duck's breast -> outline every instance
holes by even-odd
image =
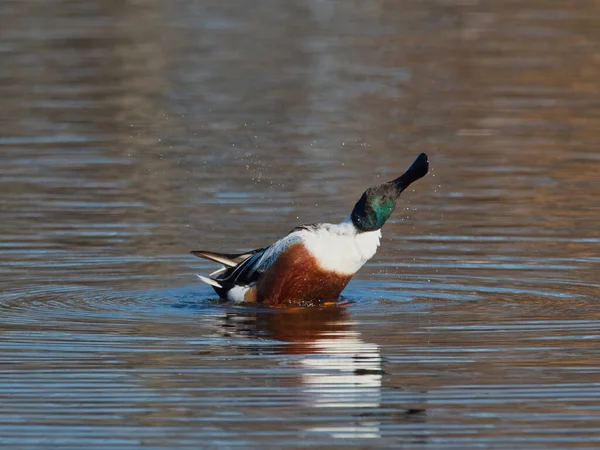
[[[329,300],[336,300],[350,280],[354,272],[350,273],[340,273],[323,268],[320,263],[302,242],[292,245],[278,256],[276,261],[265,272],[253,288],[257,301],[270,304],[301,304]]]

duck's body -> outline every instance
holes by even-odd
[[[199,276],[203,281],[212,286],[220,297],[234,302],[255,302],[273,305],[304,305],[336,300],[355,273],[375,254],[380,242],[381,233],[380,228],[393,210],[398,196],[409,185],[426,174],[428,169],[427,155],[421,154],[405,174],[393,181],[367,190],[355,207],[351,216],[339,224],[311,224],[295,228],[287,235],[270,246],[242,254],[233,255],[202,251],[192,251],[194,255],[221,263],[223,267],[207,277]]]

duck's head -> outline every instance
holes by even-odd
[[[367,189],[355,206],[351,215],[351,219],[354,225],[359,232],[365,232],[378,230],[383,226],[393,211],[400,195],[410,184],[426,175],[429,167],[428,158],[425,153],[421,153],[404,174],[394,180]]]

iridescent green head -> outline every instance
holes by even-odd
[[[397,200],[402,192],[412,183],[426,175],[429,167],[427,154],[421,153],[407,171],[395,180],[367,189],[355,206],[352,212],[351,217],[353,223],[359,232],[375,231],[381,228],[385,223],[392,213],[396,205]]]

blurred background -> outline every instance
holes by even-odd
[[[12,448],[131,448],[293,446],[406,446],[430,448],[594,448],[600,440],[599,345],[600,104],[600,4],[593,1],[355,0],[160,1],[4,0],[0,10],[0,442]],[[379,254],[357,274],[343,295],[355,304],[345,310],[278,312],[215,305],[213,289],[196,282],[195,276],[214,267],[187,254],[196,247],[228,252],[266,246],[300,223],[344,220],[366,187],[398,176],[422,150],[430,156],[431,174],[408,189],[386,227]]]

